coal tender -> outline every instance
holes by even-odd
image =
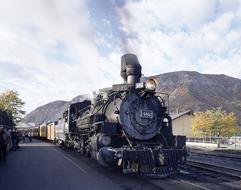
[[[72,112],[69,113],[69,121],[72,125],[70,132],[68,145],[70,143],[76,146],[83,155],[90,156],[98,161],[103,167],[111,167],[119,165],[122,169],[124,173],[137,173],[143,175],[155,177],[165,177],[179,172],[179,168],[181,164],[185,163],[186,155],[185,136],[174,136],[172,132],[172,121],[167,111],[166,103],[160,93],[156,92],[157,81],[150,78],[144,82],[140,82],[142,74],[141,71],[142,68],[136,56],[132,54],[127,54],[121,57],[121,76],[124,80],[124,84],[116,84],[109,88],[99,90],[99,94],[91,102],[85,101],[85,107],[81,106],[80,107],[73,105]]]

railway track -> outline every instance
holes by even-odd
[[[194,150],[190,151],[190,154],[206,155],[208,156],[217,157],[228,158],[234,160],[241,161],[241,155],[235,154],[230,154],[219,152],[210,152],[196,151],[192,151]]]
[[[204,170],[207,170],[213,172],[222,174],[227,176],[231,176],[232,177],[241,179],[241,169],[236,169],[224,166],[217,165],[209,163],[205,163],[200,161],[188,159],[186,163],[187,166],[189,166],[197,168]]]
[[[139,176],[134,174],[122,174],[118,168],[117,169],[105,170],[107,169],[102,167],[92,160],[85,157],[80,157],[79,153],[69,150],[63,149],[62,151],[68,154],[68,156],[77,163],[81,163],[90,167],[95,171],[101,174],[106,176],[107,178],[111,178],[111,180],[118,184],[125,189],[142,189],[140,190],[148,189],[171,190],[181,189],[190,190],[217,190],[215,189],[224,190],[228,189],[231,190],[235,189],[236,190],[240,188],[231,188],[232,182],[230,182],[223,188],[219,178],[211,178],[206,175],[201,175],[193,171],[188,172],[166,178],[161,179],[157,178],[148,178],[143,176]],[[213,174],[215,173],[209,172]],[[81,159],[81,161],[78,160]],[[225,177],[226,180],[226,176]]]

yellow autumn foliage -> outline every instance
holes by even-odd
[[[210,110],[206,110],[205,112],[198,112],[194,113],[194,117],[192,121],[192,125],[191,129],[193,134],[194,135],[198,137],[211,136],[231,136],[240,132],[240,130],[237,126],[237,118],[235,114],[236,113],[230,112],[229,113],[225,111],[220,107],[217,108],[214,108]]]
[[[0,109],[6,111],[8,114],[12,116],[15,121],[19,121],[25,112],[21,110],[25,103],[19,98],[19,95],[17,91],[13,90],[7,90],[1,93],[0,94]]]

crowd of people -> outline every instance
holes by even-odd
[[[3,166],[6,162],[7,151],[12,150],[14,151],[20,148],[19,144],[22,140],[23,143],[27,142],[25,138],[28,137],[30,144],[32,141],[33,133],[31,130],[27,131],[20,131],[16,129],[8,130],[2,127],[0,127],[0,165],[3,164]]]

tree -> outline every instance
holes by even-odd
[[[22,109],[23,105],[24,107],[25,102],[22,101],[19,97],[19,95],[17,91],[13,90],[6,90],[0,94],[0,109],[4,110],[5,111],[10,115],[13,117],[14,121],[18,121],[21,120],[21,119],[25,113]]]
[[[222,129],[226,128],[225,127],[224,123],[223,122],[224,116],[225,118],[226,113],[227,112],[223,111],[221,107],[217,107],[219,108],[214,108],[210,110],[205,111],[208,112],[210,112],[212,119],[211,136],[217,136],[221,135]]]
[[[212,124],[212,116],[210,112],[195,112],[194,115],[194,117],[192,121],[192,128],[191,126],[192,133],[196,136],[209,136],[210,132],[211,132]]]
[[[192,133],[196,136],[231,136],[239,132],[240,129],[237,126],[237,118],[235,114],[236,113],[231,112],[229,113],[225,111],[220,107],[216,108],[214,108],[210,110],[206,110],[205,112],[197,112],[194,114],[194,118],[192,121]]]
[[[223,116],[221,120],[223,125],[221,125],[222,127],[220,131],[220,135],[223,136],[230,136],[236,134],[240,132],[240,130],[237,126],[237,118],[235,114],[231,112],[232,113],[225,113],[225,115]]]

